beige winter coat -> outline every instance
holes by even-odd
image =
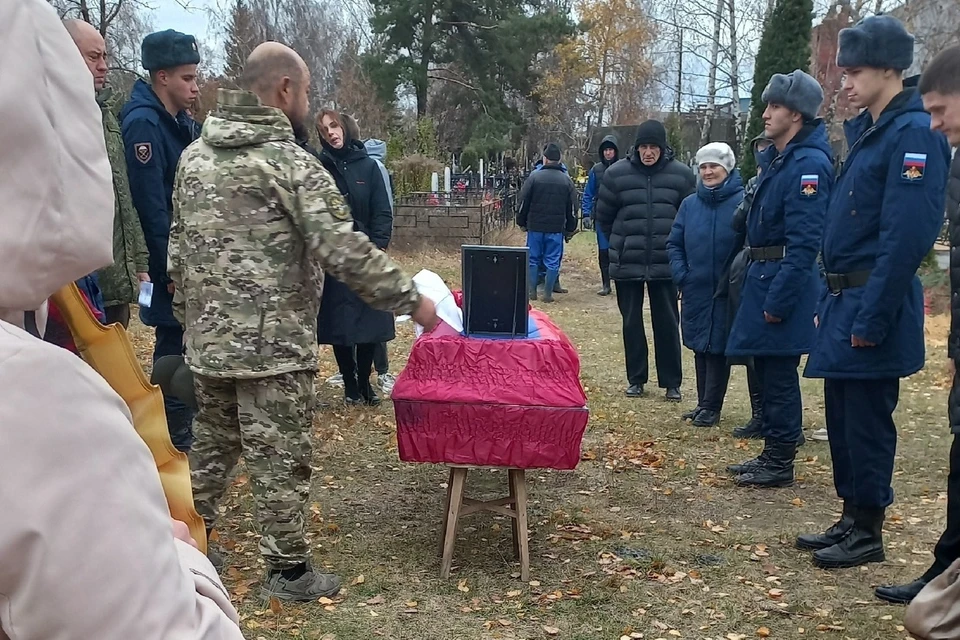
[[[0,321],[0,640],[194,640],[242,638],[234,608],[212,566],[199,551],[173,538],[167,506],[151,453],[134,430],[125,404],[96,373],[73,354],[42,342],[9,323]],[[101,124],[90,75],[53,9],[43,0],[0,0],[0,37],[5,55],[0,58],[0,317],[18,319],[24,309],[35,309],[59,287],[112,261],[113,190]]]

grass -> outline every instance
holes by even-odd
[[[770,491],[734,488],[724,466],[754,456],[760,445],[732,439],[730,430],[750,417],[743,368],[735,369],[719,429],[694,429],[678,417],[695,403],[692,354],[685,351],[684,403],[665,403],[653,379],[646,398],[625,399],[620,318],[614,297],[595,296],[599,284],[592,233],[584,233],[567,246],[562,281],[571,290],[547,310],[578,347],[592,417],[583,443],[584,459],[574,472],[530,471],[532,582],[522,583],[511,551],[509,522],[498,516],[478,513],[462,521],[451,579],[439,580],[438,542],[446,471],[442,466],[404,464],[397,457],[390,402],[378,409],[343,409],[336,389],[321,384],[336,368],[329,349],[320,350],[321,398],[331,403],[314,424],[315,457],[309,530],[316,563],[344,577],[345,590],[331,602],[266,608],[257,597],[262,566],[257,552],[250,496],[242,468],[224,502],[219,541],[229,550],[225,581],[241,614],[244,633],[249,639],[346,639],[386,638],[408,640],[565,638],[572,640],[638,638],[734,640],[758,637],[857,640],[907,638],[902,626],[903,608],[885,605],[872,597],[873,586],[914,579],[930,564],[932,547],[943,527],[949,434],[945,418],[948,375],[944,366],[948,317],[928,318],[928,367],[903,383],[897,416],[900,440],[894,484],[897,499],[886,520],[887,562],[835,573],[816,569],[791,543],[797,533],[824,528],[838,517],[827,444],[810,442],[801,450],[795,487]],[[459,281],[459,256],[447,253],[395,254],[411,273],[423,267],[436,271],[455,286]],[[807,430],[824,426],[820,382],[803,380],[804,424]],[[505,492],[504,472],[473,472],[467,482],[474,494]],[[406,323],[390,346],[392,369],[399,373],[413,340],[412,328]],[[150,350],[149,336],[138,326],[135,339],[144,361]]]

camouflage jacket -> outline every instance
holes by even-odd
[[[105,306],[111,306],[134,303],[138,298],[139,285],[137,274],[147,272],[148,255],[143,233],[137,212],[133,205],[128,181],[123,141],[117,113],[123,102],[109,88],[98,93],[98,102],[101,108],[103,127],[107,151],[113,173],[115,204],[113,239],[114,263],[98,271],[99,284],[103,293]]]
[[[316,323],[325,270],[357,292],[371,306],[405,315],[419,306],[419,296],[410,278],[363,234],[353,231],[353,220],[332,178],[316,158],[297,146],[290,122],[280,110],[262,106],[253,93],[219,90],[217,110],[206,118],[200,139],[190,145],[180,159],[173,196],[173,216],[168,253],[168,271],[176,287],[173,309],[186,332],[187,363],[196,374],[225,378],[255,378],[317,368]]]

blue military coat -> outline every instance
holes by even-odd
[[[923,306],[922,287],[916,272],[934,242],[943,223],[945,191],[951,152],[943,135],[929,130],[930,120],[916,91],[910,88],[897,96],[874,123],[868,111],[844,124],[850,151],[831,195],[822,245],[823,265],[828,274],[872,270],[866,285],[844,289],[835,296],[823,284],[817,309],[819,327],[805,372],[806,377],[869,379],[904,377],[920,370],[924,365]],[[873,347],[851,347],[851,334],[877,344]]]
[[[172,208],[172,194],[177,164],[184,149],[200,135],[199,125],[183,112],[174,117],[169,113],[148,83],[138,79],[133,88],[130,99],[120,113],[131,196],[142,226],[149,254],[149,274],[154,285],[152,303],[149,308],[141,308],[141,321],[150,326],[180,326],[172,314],[172,298],[166,287],[171,281],[167,274],[167,250]]]
[[[681,314],[681,331],[684,345],[696,353],[723,354],[726,346],[728,321],[726,296],[716,297],[715,293],[725,273],[725,264],[733,249],[737,235],[731,224],[733,215],[743,198],[744,190],[740,173],[735,170],[725,182],[712,189],[699,182],[697,192],[689,196],[682,202],[666,244],[674,282],[682,293]]]
[[[749,265],[743,284],[740,305],[730,330],[726,353],[731,356],[792,356],[808,353],[814,338],[813,316],[819,289],[819,277],[816,258],[820,245],[823,221],[834,176],[830,147],[823,122],[818,121],[806,125],[780,153],[772,145],[761,161],[762,170],[757,183],[756,194],[747,218],[747,242],[752,247],[786,246],[783,260],[754,261]],[[766,323],[764,312],[781,319],[780,323]]]

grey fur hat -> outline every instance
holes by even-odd
[[[823,90],[818,81],[798,68],[789,74],[774,74],[762,94],[762,100],[767,104],[772,103],[782,105],[800,113],[808,120],[816,118],[823,100]]]
[[[837,66],[842,68],[865,67],[903,71],[909,68],[913,62],[914,48],[914,36],[909,33],[901,22],[892,16],[878,15],[862,19],[855,26],[840,30],[838,38]]]

